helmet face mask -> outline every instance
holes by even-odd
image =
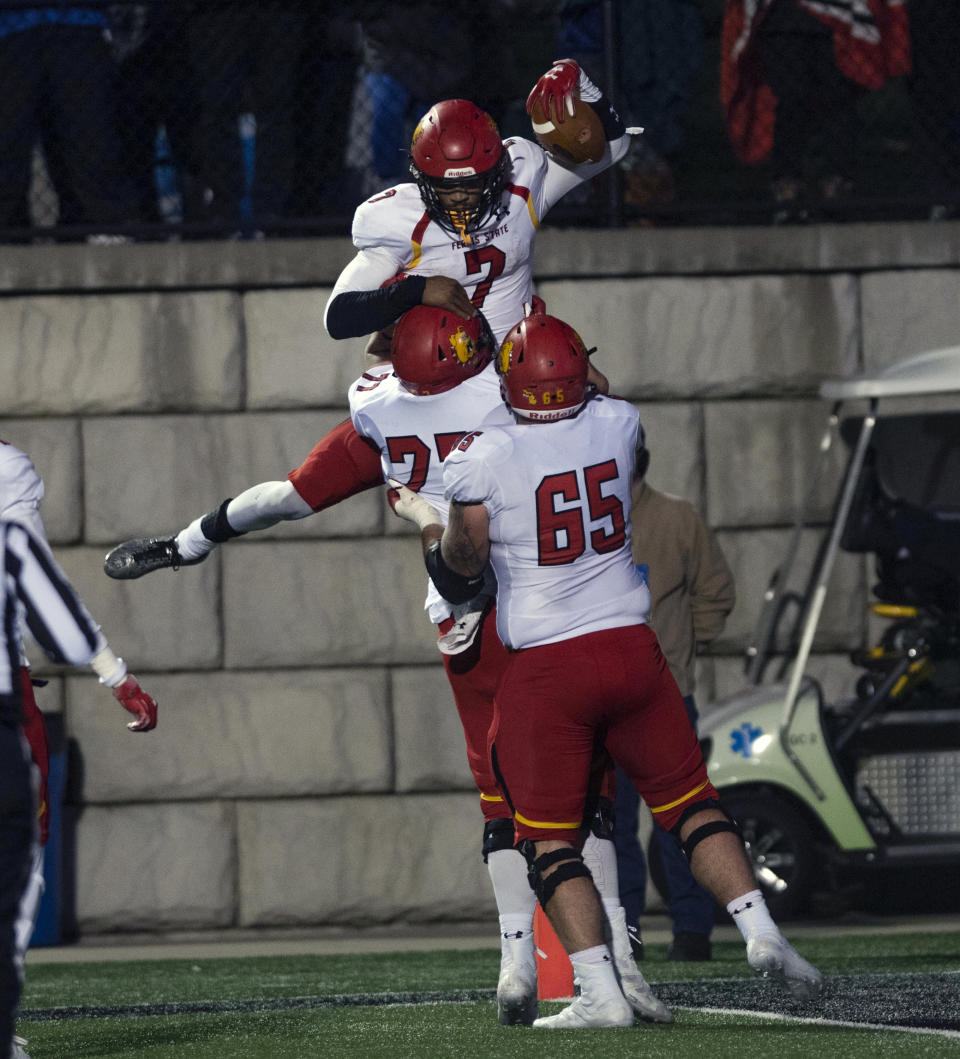
[[[406,312],[396,324],[391,343],[393,370],[406,389],[419,397],[442,393],[478,374],[489,364],[496,346],[486,320],[480,313],[470,320],[442,309],[420,305]]]
[[[413,134],[410,151],[410,172],[419,189],[428,213],[441,227],[457,235],[464,242],[469,243],[471,233],[498,219],[505,210],[501,202],[509,168],[509,160],[495,122],[487,113],[466,100],[446,100],[437,104],[421,118]],[[443,201],[441,194],[455,190],[474,192],[468,205],[452,205]]]
[[[500,347],[496,363],[503,399],[518,417],[536,421],[554,421],[574,416],[582,407],[587,397],[588,351],[576,331],[558,318],[543,314],[534,314],[526,317],[511,330]]]

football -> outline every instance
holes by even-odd
[[[600,161],[606,146],[606,140],[600,120],[593,108],[577,97],[574,101],[574,113],[572,117],[565,108],[563,122],[555,125],[538,99],[534,104],[530,115],[534,135],[541,146],[559,160],[568,164],[579,164]]]

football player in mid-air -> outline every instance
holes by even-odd
[[[793,997],[806,1001],[820,995],[821,974],[792,948],[770,917],[735,824],[720,805],[681,695],[647,620],[651,594],[631,560],[630,490],[641,436],[638,412],[628,402],[599,395],[587,385],[587,351],[577,332],[553,316],[532,313],[511,331],[498,352],[497,365],[514,421],[491,417],[457,443],[443,463],[445,516],[424,495],[400,486],[395,511],[419,526],[428,569],[439,590],[451,601],[468,592],[491,563],[497,579],[497,632],[510,651],[498,692],[489,750],[500,790],[509,804],[540,902],[570,957],[581,992],[568,1008],[533,1022],[536,1028],[567,1028],[631,1025],[634,1014],[606,942],[606,922],[593,877],[581,854],[581,825],[595,745],[601,740],[647,802],[657,823],[680,838],[696,879],[727,908],[744,937],[748,962],[761,976],[778,978]]]
[[[327,328],[334,339],[369,334],[369,361],[389,358],[390,330],[405,311],[419,305],[444,309],[471,319],[482,310],[498,343],[523,314],[524,303],[533,299],[532,257],[534,237],[543,217],[563,195],[616,162],[629,148],[630,134],[593,82],[570,60],[561,60],[537,81],[526,104],[547,111],[557,124],[573,122],[576,99],[591,106],[608,139],[599,162],[571,166],[553,157],[536,142],[518,138],[503,142],[491,117],[465,100],[446,100],[433,107],[419,123],[409,151],[412,182],[397,185],[359,206],[354,219],[353,236],[358,252],[335,284],[326,311]],[[347,420],[322,439],[286,480],[261,482],[226,500],[171,537],[138,538],[121,543],[108,554],[104,567],[109,576],[125,579],[202,562],[215,547],[239,535],[316,513],[383,481],[380,451]],[[501,1018],[523,1020],[531,987],[526,972],[518,976],[512,968],[534,962],[532,939],[527,928],[507,931],[501,980]],[[533,916],[524,862],[513,850],[504,848],[505,857],[487,858],[500,909],[518,906]],[[615,853],[612,842],[602,841],[604,864],[616,899]],[[485,831],[484,848],[513,841],[506,833],[495,839]],[[591,367],[591,379],[602,390],[607,381]],[[511,903],[500,894],[526,892]],[[421,433],[430,440],[426,419]],[[495,384],[490,399],[499,401]]]
[[[444,100],[433,107],[418,124],[410,149],[411,183],[398,184],[359,206],[353,221],[353,240],[359,251],[339,276],[326,307],[326,325],[334,339],[369,335],[368,362],[389,359],[390,327],[409,309],[417,305],[435,306],[471,318],[482,309],[498,344],[524,312],[524,304],[533,300],[532,259],[534,238],[544,214],[567,192],[615,163],[629,148],[630,134],[599,90],[573,60],[560,60],[538,80],[527,101],[528,110],[540,103],[560,122],[569,121],[573,100],[582,99],[595,111],[609,141],[599,162],[569,166],[554,158],[536,142],[517,138],[503,142],[491,117],[465,100]],[[382,485],[379,452],[360,437],[349,418],[321,440],[287,479],[256,484],[171,537],[127,540],[111,552],[105,567],[110,577],[137,578],[154,570],[199,564],[214,547],[240,534],[311,515],[364,490]],[[607,381],[591,367],[591,378],[603,391]]]

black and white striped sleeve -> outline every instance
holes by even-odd
[[[87,665],[102,644],[102,635],[63,572],[45,547],[22,525],[12,522],[0,522],[0,574],[3,578],[5,593],[16,596],[21,604],[25,621],[33,637],[48,656],[55,662],[76,665]]]

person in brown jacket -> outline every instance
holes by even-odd
[[[673,675],[679,687],[694,727],[698,717],[694,697],[696,648],[718,637],[735,602],[734,578],[716,538],[699,513],[686,501],[654,489],[645,480],[650,451],[644,447],[638,459],[637,473],[632,484],[632,553],[636,566],[646,577],[651,595],[651,623]],[[671,917],[674,937],[667,958],[676,961],[710,960],[715,907],[713,898],[694,879],[677,840],[656,826],[651,837],[659,852],[668,893],[663,894]],[[621,902],[626,911],[636,957],[643,958],[637,919],[644,912],[647,866],[637,835],[639,798],[626,776],[618,769],[615,832]]]

